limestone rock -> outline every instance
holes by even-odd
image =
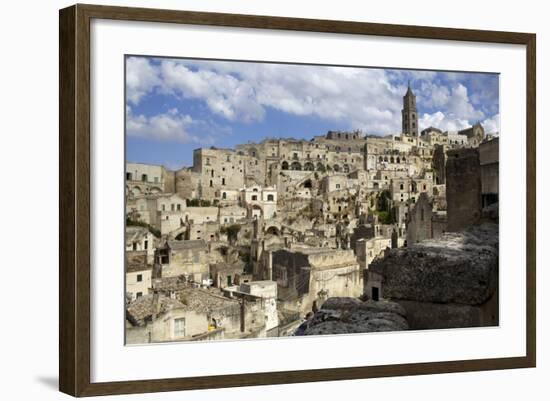
[[[407,300],[434,303],[452,303],[470,305],[479,305],[484,303],[494,294],[498,280],[498,225],[489,223],[471,227],[460,233],[446,233],[438,239],[425,240],[406,248],[391,249],[385,257],[374,261],[368,269],[384,276],[382,282],[384,298],[398,300]]]
[[[306,322],[301,326],[295,335],[312,335],[374,332],[407,330],[409,327],[405,317],[406,313],[404,308],[398,304],[388,301],[370,301],[362,302],[355,298],[350,298],[340,297],[338,298],[329,298],[323,305],[321,309],[317,312]]]
[[[407,311],[408,319],[411,329],[417,330],[428,329],[433,329],[473,327],[477,327],[482,326],[481,321],[482,311],[480,307],[476,306],[452,304],[440,304],[410,301],[398,301]]]

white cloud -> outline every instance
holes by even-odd
[[[424,113],[419,120],[419,126],[420,130],[430,127],[435,127],[440,129],[444,131],[456,131],[464,129],[470,127],[471,125],[468,120],[456,118],[451,116],[445,115],[442,111],[438,111],[432,114]]]
[[[499,114],[495,114],[495,115],[482,121],[481,123],[486,133],[496,133],[500,132],[500,116]]]
[[[485,117],[482,111],[476,110],[470,102],[468,95],[468,90],[463,84],[458,84],[453,87],[451,91],[451,95],[447,104],[449,112],[453,114],[456,118],[470,120],[479,120]]]
[[[145,138],[151,138],[163,140],[174,140],[182,142],[198,142],[197,138],[192,135],[188,132],[188,128],[196,122],[188,115],[180,115],[177,109],[172,109],[166,113],[156,115],[151,117],[147,117],[143,115],[134,115],[130,107],[127,107],[126,120],[126,135]]]
[[[129,101],[134,104],[138,104],[141,99],[157,85],[159,85],[161,81],[157,69],[145,58],[130,57],[126,61],[126,95]]]
[[[432,125],[444,130],[453,130],[465,128],[475,121],[486,119],[484,113],[474,107],[466,87],[457,81],[452,82],[452,87],[440,84],[436,79],[437,73],[430,71],[410,71],[317,66],[299,66],[295,65],[164,59],[151,62],[146,58],[132,59],[127,61],[128,98],[131,103],[138,104],[145,94],[152,91],[168,94],[184,99],[201,99],[212,113],[232,122],[246,122],[263,121],[268,107],[297,116],[313,116],[343,123],[350,129],[358,128],[373,134],[398,133],[401,129],[402,98],[406,90],[405,82],[410,79],[417,83],[418,107],[435,111],[424,115],[419,123],[420,127]]]
[[[143,58],[149,67],[136,63],[128,64],[128,68],[137,67],[131,74],[135,78],[128,93],[130,101],[136,104],[142,99],[145,90],[153,90],[183,98],[203,100],[211,112],[230,121],[248,122],[264,120],[267,107],[298,116],[316,116],[326,120],[343,121],[351,128],[362,128],[368,132],[383,133],[399,131],[401,124],[400,120],[401,98],[406,88],[392,85],[383,70],[355,69],[336,67],[291,66],[280,64],[264,64],[190,61],[184,60],[163,60],[154,64]],[[143,84],[137,77],[144,73]]]

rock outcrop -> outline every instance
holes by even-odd
[[[406,312],[404,308],[396,303],[388,301],[369,301],[363,302],[355,298],[335,297],[337,298],[329,298],[315,314],[298,328],[296,335],[309,335],[342,334],[407,330],[409,326],[406,319]]]
[[[489,223],[471,227],[459,233],[446,233],[438,239],[426,240],[408,247],[389,250],[384,257],[375,261],[369,266],[369,270],[382,276],[382,289],[383,297],[399,303],[406,309],[411,329],[466,327],[498,324],[498,225]]]

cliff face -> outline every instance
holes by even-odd
[[[477,226],[473,226],[459,233],[445,233],[440,239],[423,241],[406,248],[392,249],[384,257],[373,262],[368,269],[382,276],[382,285],[384,297],[400,304],[406,309],[410,329],[466,327],[498,325],[498,224],[487,223]]]

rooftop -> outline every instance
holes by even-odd
[[[154,313],[161,314],[173,309],[186,308],[186,306],[176,299],[174,299],[160,295],[149,294],[138,298],[127,306],[126,311],[126,315],[128,319],[132,324],[141,326],[145,324],[147,320],[150,320]]]

